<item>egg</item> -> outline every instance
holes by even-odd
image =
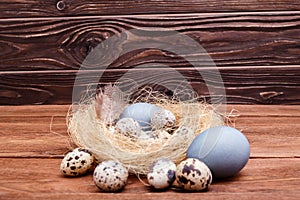
[[[208,129],[197,136],[190,145],[187,151],[187,158],[196,158],[204,162],[211,170],[214,177],[219,178],[223,178],[230,177],[235,175],[245,166],[249,159],[250,153],[250,147],[249,143],[247,139],[241,132],[234,128],[226,126],[216,126]]]
[[[115,129],[116,127],[116,132],[125,136],[136,139],[137,138],[140,136],[142,131],[140,126],[138,122],[135,120],[131,118],[121,118],[116,124]]]
[[[174,114],[170,111],[165,109],[160,109],[153,113],[153,115],[151,117],[151,124],[152,128],[157,129],[170,128],[174,127],[176,122],[176,118]]]
[[[212,175],[210,170],[204,163],[197,159],[193,158],[188,158],[180,163],[177,167],[176,172],[176,181],[179,186],[184,189],[190,191],[200,191],[208,188],[209,186],[212,182]]]
[[[125,108],[125,109],[120,116],[121,120],[123,118],[131,118],[135,120],[139,123],[142,128],[142,130],[146,131],[151,129],[151,117],[155,111],[156,112],[159,108],[160,109],[158,106],[148,103],[134,103]]]
[[[148,131],[142,131],[139,137],[137,138],[140,140],[147,140],[154,139],[154,140],[159,138],[158,132],[154,131],[150,131],[152,130]]]
[[[158,136],[159,139],[166,140],[170,139],[171,135],[170,133],[164,130],[158,130],[160,131],[155,131]]]
[[[88,172],[93,165],[94,159],[93,155],[87,150],[83,148],[77,148],[73,150],[74,151],[68,153],[63,159],[60,166],[60,170],[64,175],[69,176],[77,176],[82,175]]]
[[[97,166],[94,171],[93,175],[93,179],[95,184],[101,191],[110,192],[114,192],[122,190],[125,186],[127,182],[128,176],[129,175],[128,170],[121,162],[114,160],[106,160],[108,161],[104,161]]]
[[[175,176],[176,166],[173,161],[167,158],[161,158],[156,161],[150,166],[150,171],[147,175],[147,178],[148,182],[153,188],[158,189],[165,189],[171,186],[175,179]]]

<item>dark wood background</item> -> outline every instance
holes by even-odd
[[[45,1],[41,0],[0,0],[0,105],[54,104],[70,104],[72,100],[72,90],[77,71],[87,55],[93,48],[112,35],[133,28],[156,26],[171,29],[187,35],[199,42],[214,60],[222,76],[226,88],[227,102],[235,104],[300,104],[300,1],[294,0],[232,0],[228,1],[208,0],[122,0],[118,1],[102,0],[64,0],[60,1],[54,0]],[[189,77],[195,90],[201,95],[208,96],[207,90],[201,77],[185,62],[170,53],[146,49],[136,52],[136,57],[131,54],[118,59],[109,68],[103,82],[115,81],[127,70],[135,66],[147,63],[162,63],[175,69]],[[88,79],[82,81],[83,85],[91,84]],[[89,71],[98,69],[88,68]]]

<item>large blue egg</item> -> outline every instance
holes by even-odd
[[[153,104],[147,103],[136,103],[127,107],[123,112],[120,117],[121,118],[131,118],[137,121],[140,125],[144,131],[151,129],[151,124],[150,126],[151,118],[151,117],[155,111],[156,112],[159,108],[160,109],[159,107]]]
[[[193,141],[190,145],[187,151],[187,158],[196,158],[204,162],[211,170],[214,177],[219,178],[223,178],[230,177],[235,175],[245,166],[249,159],[250,153],[250,146],[248,141],[246,137],[239,131],[237,129],[226,126],[219,126],[210,128],[198,135]]]

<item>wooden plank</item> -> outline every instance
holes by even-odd
[[[243,170],[236,177],[221,181],[214,181],[208,192],[196,193],[177,192],[170,190],[163,192],[155,192],[146,187],[135,177],[131,176],[125,189],[120,193],[101,193],[93,183],[91,174],[89,175],[77,178],[66,178],[60,175],[59,170],[60,159],[24,159],[0,158],[2,165],[0,184],[1,193],[1,197],[5,199],[14,199],[18,196],[27,199],[37,198],[50,199],[58,199],[68,197],[74,199],[103,199],[112,197],[115,199],[140,199],[141,195],[146,199],[183,199],[187,198],[192,200],[201,198],[216,199],[232,198],[237,199],[250,197],[281,198],[291,198],[296,199],[300,194],[298,189],[300,182],[300,172],[298,167],[300,163],[300,159],[251,159]]]
[[[118,16],[107,16],[56,18],[0,20],[0,42],[2,49],[0,56],[1,71],[42,70],[69,70],[78,69],[92,49],[111,36],[128,29],[151,27],[159,27],[177,31],[192,38],[204,48],[218,66],[243,66],[296,65],[300,63],[299,38],[300,11],[292,12],[263,12],[259,13],[253,12],[231,13],[209,13],[205,14],[199,13],[182,15],[178,14],[174,15]],[[139,49],[145,47],[139,46],[135,54],[125,54],[109,67],[123,69],[148,63],[159,63],[174,67],[190,67],[189,63],[172,53],[159,50]],[[115,54],[116,47],[107,49],[109,57]],[[189,59],[194,60],[202,55],[191,55]],[[96,67],[89,67],[90,70]]]
[[[27,105],[25,106],[1,106],[0,113],[1,118],[7,118],[5,117],[12,118],[17,117],[21,115],[25,118],[28,117],[65,117],[70,107],[70,105],[54,105],[48,106],[50,105]],[[291,106],[287,106],[285,107],[289,107]],[[294,106],[290,107],[293,108]]]
[[[44,123],[45,125],[27,122],[28,123],[0,123],[1,128],[1,136],[0,147],[3,149],[0,153],[0,157],[60,157],[71,148],[71,143],[66,132],[66,126],[62,124],[66,120],[63,118],[55,118],[55,124],[52,124],[52,132],[50,132],[50,128],[51,118]],[[294,126],[280,124],[276,125],[265,125],[269,120],[278,121],[271,118],[267,118],[255,120],[247,118],[245,119],[240,119],[235,123],[235,127],[243,132],[249,140],[251,147],[251,157],[300,157],[300,151],[299,146],[300,142],[300,138],[296,131],[299,130],[300,126],[299,122],[300,118],[291,120],[290,118],[286,119],[278,118],[279,123],[280,122],[292,120]],[[256,126],[252,124],[263,122],[265,123]],[[27,128],[27,126],[32,126],[35,128]]]
[[[290,157],[288,156],[296,157],[300,157],[300,138],[297,133],[300,127],[300,117],[290,118],[292,117],[261,117],[240,117],[235,121],[235,125],[230,125],[240,130],[245,134],[249,141],[251,146],[251,156],[256,157]]]
[[[251,117],[255,118],[262,117],[300,117],[300,106],[298,105],[238,105],[234,105],[228,104],[230,105],[226,105],[227,114],[231,113],[239,117]],[[2,121],[4,117],[5,118],[11,118],[15,119],[15,117],[20,117],[20,114],[23,118],[30,117],[62,117],[62,118],[66,116],[66,114],[70,108],[70,105],[26,105],[24,106],[0,106],[0,116]]]
[[[68,137],[65,117],[69,106],[27,106],[11,107],[5,106],[0,108],[0,157],[62,157],[68,150],[72,144]],[[230,126],[234,126],[243,132],[249,140],[251,148],[251,157],[255,158],[286,157],[300,157],[300,151],[299,147],[300,141],[300,136],[298,133],[300,126],[300,118],[299,114],[300,106],[276,106],[278,109],[271,110],[271,106],[237,106],[233,109],[239,110],[240,116],[236,118]],[[297,113],[294,117],[292,113]],[[229,106],[228,110],[232,109]]]
[[[296,105],[282,105],[278,106],[274,105],[226,105],[226,108],[228,113],[232,112],[238,116],[243,117],[294,117],[299,117],[300,115],[300,106]]]
[[[83,94],[91,84],[117,82],[120,78],[128,76],[138,83],[149,83],[153,82],[164,84],[171,82],[179,84],[183,80],[190,84],[198,95],[208,100],[211,97],[223,96],[225,89],[227,103],[236,104],[300,104],[300,95],[298,91],[300,90],[300,66],[288,66],[268,67],[262,66],[253,68],[239,67],[234,67],[230,68],[226,67],[219,67],[218,70],[222,78],[221,82],[213,76],[215,72],[213,73],[204,80],[198,70],[205,73],[207,69],[185,68],[160,68],[162,69],[152,68],[144,69],[142,74],[140,71],[133,69],[123,70],[115,69],[92,71],[84,71],[77,77],[78,81],[76,87],[73,86],[77,75],[77,71],[68,70],[64,71],[57,70],[28,72],[0,72],[0,105],[7,105],[48,104],[71,104],[72,100],[72,92],[74,88],[81,90]],[[174,81],[174,72],[180,75],[180,79]],[[151,72],[151,76],[147,75]],[[221,85],[224,84],[224,89]]]
[[[30,17],[53,16],[68,16],[97,15],[144,14],[163,13],[183,13],[202,12],[239,11],[243,10],[250,11],[285,10],[299,10],[300,6],[299,2],[291,0],[282,0],[278,1],[274,0],[260,0],[259,2],[256,0],[233,0],[221,2],[214,0],[188,0],[184,1],[174,0],[122,0],[118,1],[100,0],[102,1],[92,0],[87,1],[79,0],[64,0],[60,1],[52,0],[47,1],[37,0],[12,0],[8,2],[4,0],[0,0],[0,18]]]
[[[122,193],[118,194],[102,194],[104,193],[98,194],[92,195],[92,196],[84,194],[79,194],[68,193],[67,196],[71,198],[76,200],[84,199],[92,200],[96,197],[105,198],[110,198],[112,197],[117,200],[125,200],[140,199],[142,195],[144,200],[154,200],[156,199],[167,200],[170,198],[181,198],[185,199],[186,198],[190,199],[195,200],[199,199],[199,196],[204,196],[204,199],[221,199],[228,198],[232,199],[251,198],[261,198],[262,196],[267,199],[281,198],[292,199],[297,199],[299,194],[297,192],[293,192],[288,194],[284,194],[281,192],[275,192],[269,191],[268,193],[264,192],[258,192],[254,193],[246,194],[241,193],[233,194],[225,194],[221,192],[213,195],[206,194],[204,195],[197,193],[188,193],[180,194],[170,193],[164,194],[157,192],[158,193],[135,194],[126,194]],[[41,195],[37,194],[32,196],[48,199],[54,199],[65,198],[66,194],[55,194],[49,193],[45,198],[45,195]]]

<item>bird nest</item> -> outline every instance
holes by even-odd
[[[147,91],[147,95],[139,96],[131,100],[124,100],[122,92],[116,86],[109,86],[95,95],[85,99],[77,104],[73,104],[67,115],[67,120],[68,132],[72,140],[77,146],[85,148],[92,152],[98,162],[111,159],[118,160],[128,167],[131,173],[140,174],[148,174],[149,166],[156,160],[163,157],[171,159],[177,164],[185,158],[187,149],[197,134],[213,126],[224,125],[223,117],[215,111],[212,105],[206,103],[193,100],[181,101],[177,99],[175,95],[171,98],[154,91],[148,88],[142,90]],[[176,116],[176,125],[166,134],[166,130],[158,130],[159,137],[148,139],[133,139],[130,137],[116,133],[115,122],[119,117],[122,111],[129,105],[136,102],[147,102],[171,111]]]

